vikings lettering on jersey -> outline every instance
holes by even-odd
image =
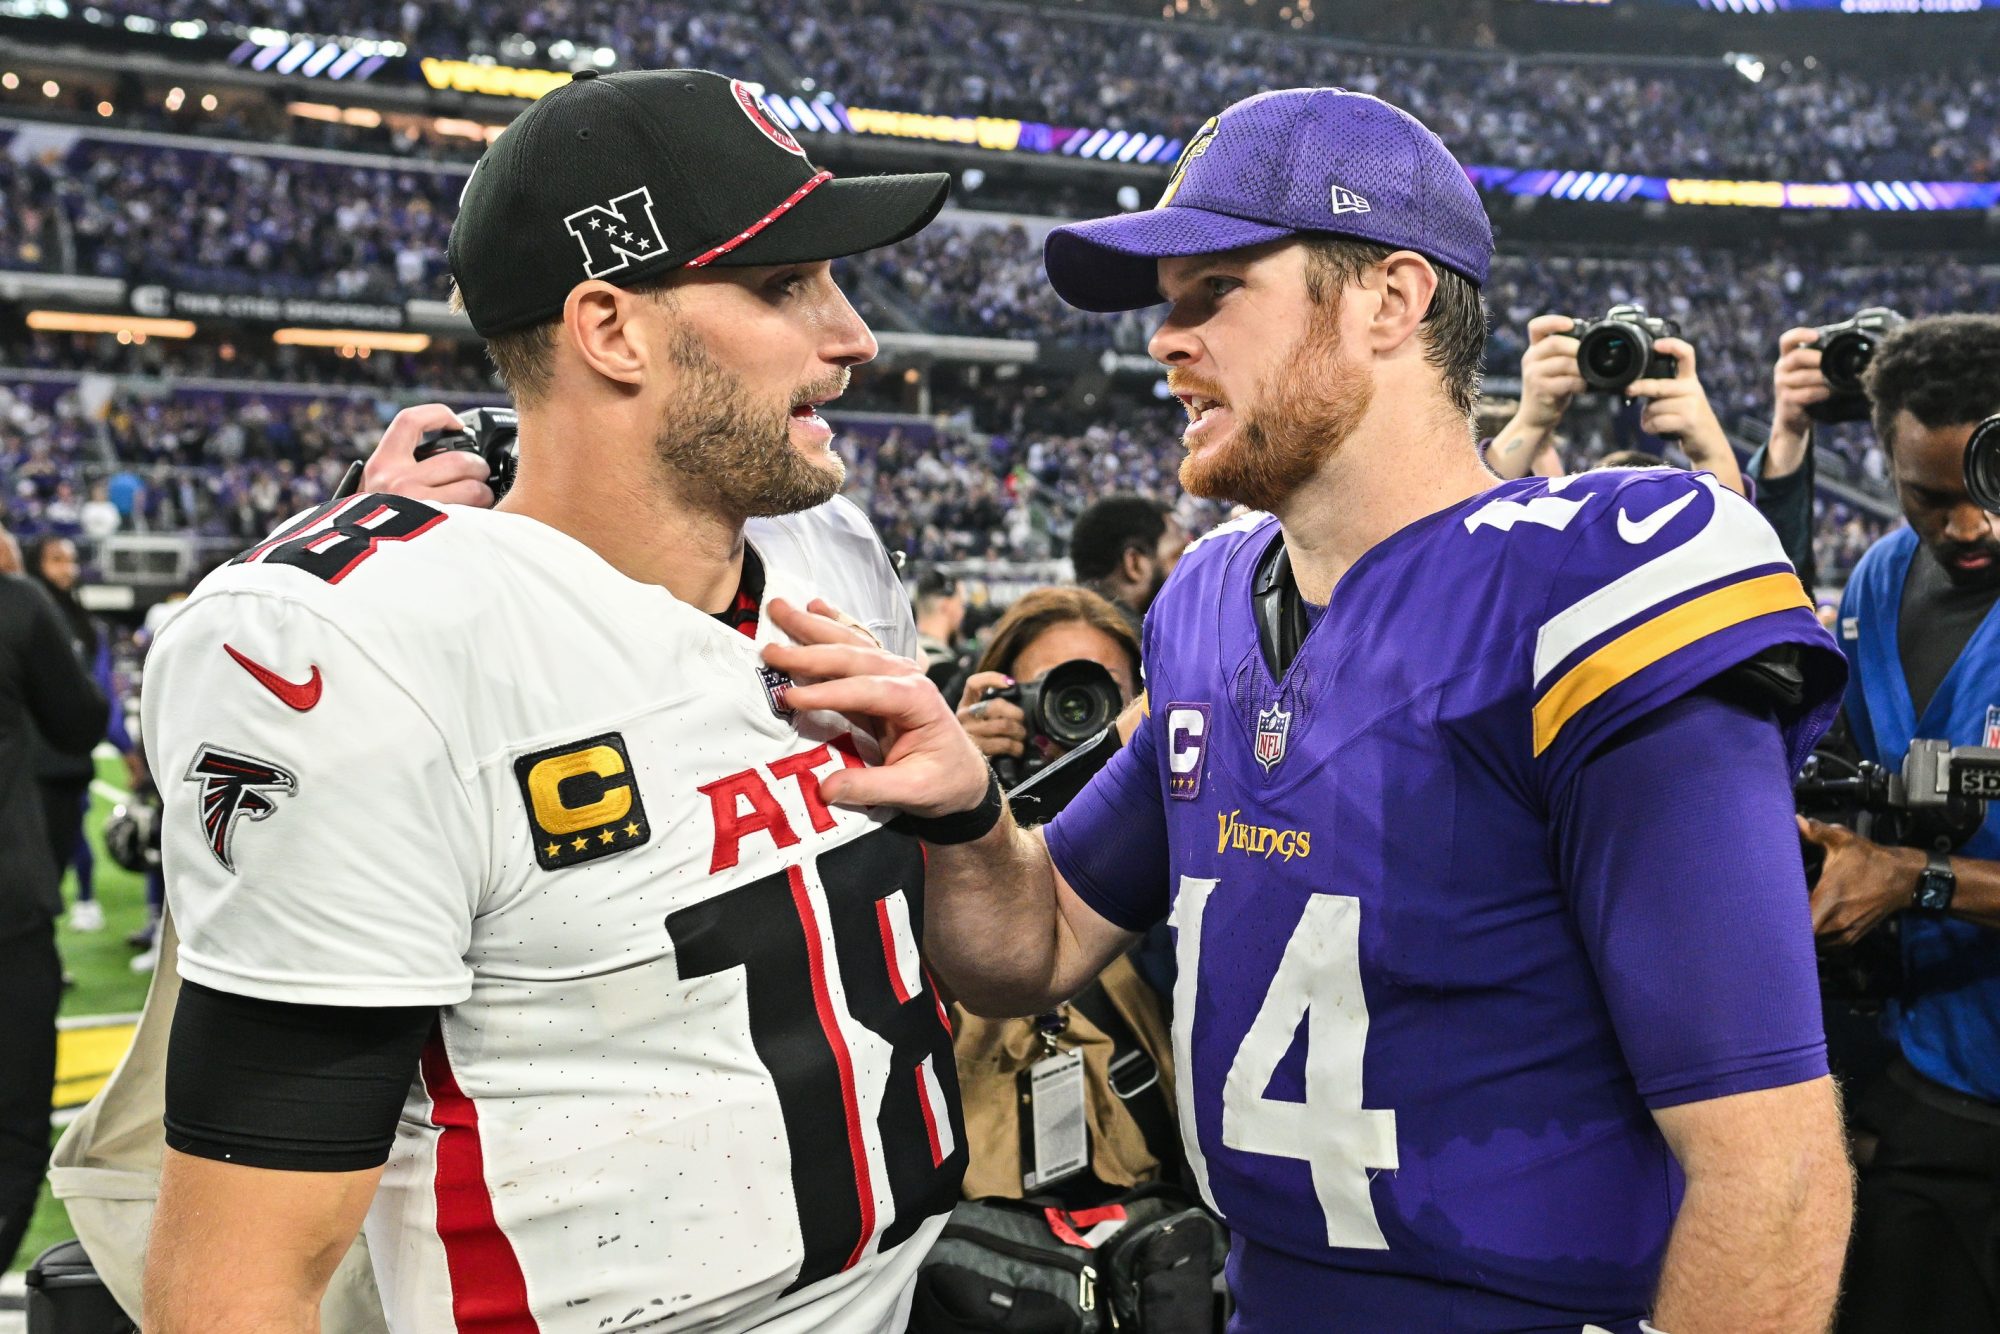
[[[1805,659],[1810,701],[1784,724],[1795,761],[1831,717],[1843,669],[1767,524],[1710,477],[1665,470],[1610,470],[1574,478],[1510,482],[1395,533],[1347,571],[1286,674],[1273,677],[1253,623],[1253,572],[1280,532],[1268,518],[1192,546],[1147,617],[1146,665],[1152,711],[1131,744],[1047,833],[1057,866],[1097,912],[1132,930],[1167,917],[1178,935],[1174,1035],[1183,1130],[1197,1183],[1237,1234],[1236,1278],[1295,1305],[1254,1330],[1345,1308],[1359,1330],[1636,1329],[1678,1204],[1678,1175],[1649,1109],[1825,1074],[1817,1023],[1728,1029],[1642,1052],[1616,1027],[1610,995],[1628,980],[1601,976],[1585,923],[1609,887],[1566,880],[1550,815],[1576,772],[1606,740],[1761,651],[1792,645]],[[1165,839],[1165,861],[1133,856],[1117,830],[1142,827]],[[1652,924],[1609,913],[1607,930],[1652,930]]]

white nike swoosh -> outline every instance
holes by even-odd
[[[1696,493],[1690,491],[1642,520],[1634,521],[1622,507],[1617,516],[1617,532],[1626,543],[1635,545],[1647,543],[1696,498]]]

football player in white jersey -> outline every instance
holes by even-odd
[[[157,1333],[316,1330],[320,1289],[364,1225],[391,1331],[900,1331],[916,1267],[958,1194],[964,1139],[943,1012],[919,961],[923,861],[912,827],[822,801],[819,778],[873,758],[876,744],[836,714],[795,712],[758,650],[779,635],[767,604],[844,606],[888,649],[915,653],[908,608],[879,540],[838,491],[843,471],[817,410],[877,348],[830,276],[828,260],[910,236],[943,205],[943,175],[832,180],[739,82],[696,70],[581,75],[522,114],[475,168],[449,246],[456,288],[520,407],[519,478],[496,511],[364,493],[304,514],[204,582],[152,651],[146,685],[146,739],[166,797],[164,856],[184,978],[167,1062],[167,1151],[146,1273],[146,1326]]]

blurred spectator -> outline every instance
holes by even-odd
[[[1144,615],[1188,544],[1188,535],[1175,520],[1169,506],[1151,498],[1129,494],[1114,494],[1095,501],[1079,514],[1072,529],[1070,553],[1076,580],[1116,605],[1138,634]]]
[[[96,764],[89,754],[80,755],[47,741],[37,747],[35,760],[49,845],[59,876],[73,867],[78,885],[70,922],[72,929],[88,932],[102,929],[105,920],[95,895],[94,856],[84,826]],[[106,733],[127,760],[131,778],[137,781],[136,749],[125,727],[118,691],[113,687],[111,647],[102,629],[83,606],[76,591],[83,574],[74,543],[63,537],[45,537],[31,543],[26,553],[28,575],[45,589],[63,617],[77,659],[109,702]]]
[[[106,702],[79,664],[65,621],[40,586],[27,578],[0,575],[0,1050],[7,1054],[0,1062],[0,1270],[10,1268],[34,1210],[48,1157],[50,1111],[55,1080],[56,1018],[62,990],[62,973],[53,923],[62,910],[58,873],[42,813],[33,749],[40,739],[64,754],[86,756],[105,728]]]
[[[919,643],[926,657],[928,678],[941,690],[948,689],[961,670],[957,641],[966,617],[966,600],[955,579],[932,567],[918,577],[914,599],[914,611]]]

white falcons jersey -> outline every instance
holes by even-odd
[[[145,685],[145,740],[165,802],[163,852],[185,979],[227,992],[292,1003],[440,1007],[366,1229],[391,1329],[398,1332],[901,1331],[916,1269],[957,1196],[966,1153],[946,1018],[919,961],[922,849],[878,815],[828,807],[818,779],[875,752],[835,714],[791,715],[757,648],[778,633],[764,617],[753,639],[652,585],[631,581],[574,539],[527,517],[371,495],[335,502],[303,516],[203,582],[153,648]],[[897,652],[915,653],[914,625],[886,555],[859,510],[839,499],[804,514],[749,525],[769,596],[834,602]]]

